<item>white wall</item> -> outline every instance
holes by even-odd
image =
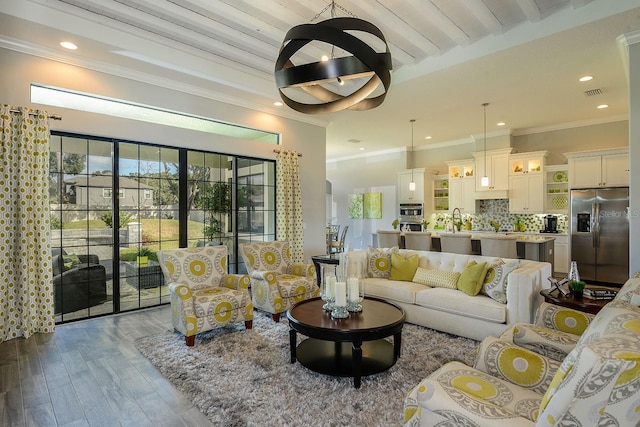
[[[326,158],[326,132],[324,128],[247,109],[180,92],[74,66],[7,50],[0,48],[0,103],[43,109],[62,116],[63,121],[51,121],[52,130],[66,131],[96,136],[111,137],[178,147],[183,147],[269,159],[275,159],[274,148],[296,150],[304,156],[300,159],[305,230],[305,258],[309,260],[312,255],[325,252],[325,163],[317,160]],[[32,82],[96,94],[215,119],[281,134],[281,146],[222,137],[206,133],[61,108],[31,104],[29,89]]]
[[[630,115],[629,127],[630,168],[630,252],[630,274],[640,271],[640,245],[636,244],[640,241],[640,167],[633,167],[639,165],[633,161],[640,158],[640,41],[639,36],[636,36],[636,42],[628,46],[629,68],[629,87],[630,103],[629,107]]]

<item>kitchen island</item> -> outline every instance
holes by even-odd
[[[551,263],[552,267],[552,275],[554,271],[554,247],[555,237],[551,235],[538,235],[514,233],[497,233],[505,235],[517,234],[517,248],[518,258]],[[471,232],[472,253],[476,255],[481,255],[481,243],[480,239],[482,234],[496,234],[492,232],[483,233]],[[432,251],[441,251],[439,235],[437,232],[432,232]]]

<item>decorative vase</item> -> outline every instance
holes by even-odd
[[[571,261],[569,273],[568,278],[570,282],[573,281],[580,281],[580,277],[578,272],[577,263],[576,261]]]
[[[578,300],[582,300],[583,296],[583,290],[574,290],[572,291],[573,297],[574,299],[580,301]]]

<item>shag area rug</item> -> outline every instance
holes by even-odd
[[[470,365],[474,363],[478,342],[406,323],[403,328],[401,355],[394,367],[379,374],[363,377],[361,389],[353,388],[353,378],[327,376],[310,371],[299,363],[290,364],[288,324],[286,319],[277,324],[264,314],[256,313],[253,330],[245,330],[242,323],[197,335],[194,347],[187,347],[183,336],[173,331],[136,340],[135,345],[140,352],[217,426],[398,426],[402,424],[403,401],[407,393],[425,377],[448,361],[457,360]],[[298,340],[306,338],[298,334]]]

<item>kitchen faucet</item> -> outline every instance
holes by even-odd
[[[453,209],[452,214],[452,221],[453,225],[452,230],[454,234],[456,231],[456,210],[458,214],[458,223],[462,224],[462,218],[460,209],[456,207],[456,208]]]

